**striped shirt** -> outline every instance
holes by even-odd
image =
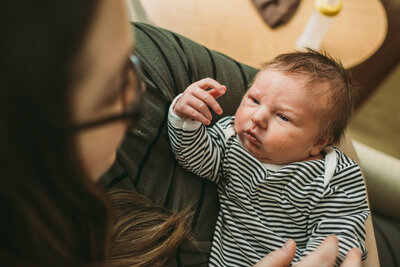
[[[358,165],[334,146],[324,159],[293,163],[283,166],[269,165],[263,164],[243,148],[233,129],[234,117],[223,118],[210,128],[196,121],[180,119],[170,107],[168,129],[172,148],[178,162],[185,168],[203,178],[208,179],[218,184],[218,192],[220,203],[220,209],[215,230],[209,262],[209,266],[251,266],[267,254],[280,248],[289,239],[294,239],[297,245],[297,249],[294,262],[311,252],[330,234],[336,234],[339,240],[339,252],[336,263],[342,262],[349,248],[360,247],[364,260],[367,255],[364,224],[369,214],[363,178]]]

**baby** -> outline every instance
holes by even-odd
[[[294,263],[315,249],[328,235],[335,234],[339,240],[339,252],[336,264],[341,264],[350,248],[359,247],[365,260],[366,254],[364,224],[369,214],[364,183],[358,165],[332,144],[338,143],[352,114],[354,97],[347,73],[340,64],[329,57],[314,51],[283,54],[268,63],[258,74],[243,98],[234,116],[226,117],[209,127],[212,117],[209,107],[218,114],[222,114],[222,109],[215,99],[225,93],[226,87],[209,78],[194,83],[175,99],[170,107],[168,127],[171,144],[177,160],[185,168],[202,177],[217,183],[220,206],[209,262],[209,266],[251,266],[268,253],[278,249],[289,239],[294,239],[297,245]]]

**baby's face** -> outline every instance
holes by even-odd
[[[307,78],[298,76],[290,76],[281,72],[267,69],[261,72],[243,98],[239,107],[235,115],[235,130],[239,137],[245,149],[262,162],[277,164],[285,164],[293,162],[307,160],[319,155],[321,150],[326,144],[318,144],[316,141],[320,129],[318,113],[314,107],[316,102],[321,100],[311,94],[305,87]]]

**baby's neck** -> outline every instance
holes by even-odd
[[[310,156],[307,158],[303,160],[300,161],[307,161],[320,159],[324,159],[324,156],[321,154],[314,156]]]
[[[314,156],[310,156],[302,160],[296,161],[297,162],[301,162],[315,160],[324,159],[324,156],[321,152],[321,154]],[[267,162],[262,160],[258,159],[261,163],[270,164],[280,166],[289,165],[287,164],[295,163],[293,162],[289,162],[285,164],[280,164]]]

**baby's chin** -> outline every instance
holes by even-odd
[[[277,165],[284,165],[289,164],[284,161],[280,161],[274,160],[268,157],[263,153],[261,154],[260,148],[245,140],[241,140],[243,148],[250,154],[255,158],[262,163],[265,163]]]
[[[271,160],[264,158],[260,155],[261,149],[260,147],[252,143],[244,137],[240,137],[240,140],[243,147],[247,152],[257,159],[262,162]],[[267,163],[269,162],[264,162]]]
[[[246,138],[244,133],[242,134],[238,134],[239,139],[243,148],[251,155],[262,163],[274,164],[275,165],[284,165],[289,164],[284,160],[274,160],[267,156],[263,148],[258,145],[252,143]]]

